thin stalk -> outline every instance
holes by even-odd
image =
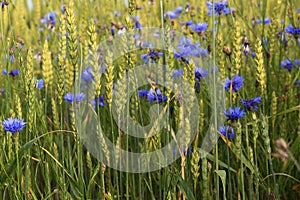
[[[216,49],[215,38],[215,7],[214,9],[215,0],[213,0],[212,13],[213,34],[212,46],[213,56],[213,88],[214,86],[213,91],[214,98],[213,96],[214,102],[213,101],[214,111],[214,133],[216,138],[215,138],[217,141],[217,134],[215,134],[218,129],[218,125],[217,120],[218,113],[216,113],[217,108],[217,104],[216,99],[217,99],[216,88],[216,70],[215,72],[216,61],[215,54],[216,56],[215,47]],[[216,170],[217,171],[219,170],[218,153],[218,142],[216,142],[215,149]],[[216,198],[217,200],[220,199],[219,190],[219,178],[216,174]]]

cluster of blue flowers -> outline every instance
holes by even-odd
[[[202,33],[206,31],[208,27],[208,24],[204,22],[205,23],[192,24],[191,27],[194,32],[198,33]]]
[[[180,41],[178,45],[177,44],[178,51],[174,51],[174,57],[183,61],[186,63],[189,63],[189,61],[188,57],[193,56],[199,58],[200,56],[205,57],[207,56],[209,52],[208,51],[207,49],[203,49],[201,46],[200,42],[193,44],[190,38],[180,38]]]
[[[179,18],[181,13],[182,13],[183,9],[180,5],[179,8],[178,6],[175,10],[171,11],[167,11],[164,15],[164,19],[165,18],[169,17],[171,19]]]
[[[235,108],[230,108],[227,110],[222,111],[227,118],[227,121],[231,121],[231,123],[235,123],[239,119],[244,117],[246,113],[242,108],[238,107],[233,107]],[[248,111],[257,111],[258,109],[257,103],[258,105],[261,101],[261,96],[259,96],[248,100],[242,99],[241,98],[240,102]],[[222,135],[226,136],[226,132],[227,134],[232,133],[229,135],[227,135],[228,139],[233,139],[234,137],[234,131],[233,127],[227,126],[228,127],[223,126],[221,127],[220,127],[219,131]]]
[[[85,94],[83,93],[79,93],[74,96],[75,95],[71,93],[67,93],[64,97],[65,100],[69,103],[73,103],[75,101],[77,103],[82,102],[85,97]]]
[[[53,32],[54,32],[56,23],[56,20],[57,12],[49,12],[49,13],[45,15],[45,16],[40,19],[40,23],[46,27]],[[42,29],[44,28],[40,27],[40,31],[44,30]]]
[[[300,28],[294,27],[293,25],[289,24],[285,29],[285,31],[289,34],[296,36],[294,37],[299,37],[300,35]]]
[[[265,18],[263,21],[263,24],[269,24],[273,21],[269,18]],[[257,24],[261,24],[262,22],[260,19],[256,19],[255,22]]]
[[[233,8],[228,8],[228,1],[226,0],[218,2],[211,3],[213,2],[206,2],[206,4],[208,8],[208,13],[210,17],[213,13],[213,8],[214,10],[214,12],[216,16],[219,16],[223,14],[226,15],[230,14],[230,13],[235,11],[235,9]]]
[[[138,90],[138,93],[139,97],[144,98],[146,98],[148,102],[152,103],[152,102],[156,101],[158,103],[165,102],[167,101],[167,97],[165,95],[163,96],[160,89],[158,88],[156,88],[155,91],[142,89],[143,90]]]
[[[234,75],[232,79],[230,79],[227,77],[224,83],[224,87],[227,91],[231,91],[234,93],[238,92],[239,89],[242,88],[244,79],[243,77],[238,75]],[[244,117],[246,113],[243,109],[237,106],[238,107],[229,108],[228,110],[224,110],[223,113],[227,118],[227,121],[229,121],[234,124],[239,119]],[[262,99],[261,96],[256,97],[247,100],[245,99],[241,99],[240,102],[248,111],[256,111],[259,109],[258,106]],[[223,126],[219,128],[219,132],[223,135],[227,137],[229,139],[233,139],[234,137],[234,131],[233,127],[227,126]]]
[[[284,68],[290,71],[291,71],[293,67],[297,67],[299,65],[299,61],[300,60],[296,59],[292,62],[292,60],[288,58],[286,59],[280,62],[282,63],[280,64],[282,68]]]
[[[105,99],[103,95],[101,95],[98,99],[94,100],[91,101],[92,105],[93,103],[94,108],[96,108],[97,103],[99,107],[103,107],[105,104]]]
[[[2,72],[3,75],[7,75],[7,74],[12,76],[13,77],[14,77],[20,74],[20,70],[14,69],[16,70],[12,70],[9,72],[7,72],[6,69],[3,69]]]

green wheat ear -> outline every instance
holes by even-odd
[[[66,67],[65,63],[67,47],[66,28],[66,22],[65,18],[66,18],[64,14],[62,14],[59,21],[60,21],[59,32],[60,32],[60,36],[58,39],[59,52],[58,59],[58,78],[57,82],[58,94],[58,102],[61,106],[64,93],[65,77],[65,67]]]
[[[259,84],[261,88],[261,94],[263,97],[266,91],[266,71],[264,67],[263,49],[262,44],[260,38],[257,38],[255,47],[256,51],[256,60],[255,58],[256,66],[256,77]]]
[[[206,157],[202,157],[201,162],[202,178],[202,199],[208,199],[209,195],[209,187],[208,183],[209,185],[208,176],[208,162]]]
[[[74,81],[74,72],[73,68],[74,69],[72,65],[70,64],[68,58],[65,62],[65,87],[66,92],[71,92],[73,87]]]
[[[98,63],[99,56],[97,52],[98,48],[97,39],[96,27],[94,22],[92,21],[91,20],[88,28],[87,33],[89,37],[88,44],[89,48],[88,52],[89,51],[90,58],[88,60],[89,66],[91,66],[94,79],[94,83],[95,90],[94,95],[97,97],[99,97],[101,93],[101,87],[102,89],[101,80],[101,73],[98,72],[100,67]]]
[[[43,64],[43,68],[42,66],[44,81],[46,89],[47,88],[51,91],[53,83],[53,77],[54,75],[53,68],[51,60],[51,52],[49,50],[48,42],[46,39],[44,45],[43,50],[43,54],[42,58]]]
[[[275,91],[273,91],[272,94],[272,100],[271,107],[272,111],[271,109],[272,113],[272,127],[274,131],[276,119],[277,109],[277,99]]]
[[[24,118],[22,116],[22,108],[20,98],[18,94],[15,94],[15,99],[14,97],[16,109],[18,119],[19,118],[20,119]]]
[[[235,142],[237,155],[241,155],[242,141],[242,127],[240,123],[241,122],[237,122],[236,127],[236,138]]]
[[[34,81],[35,80],[31,79],[30,83],[28,87],[29,87],[29,95],[28,108],[29,106],[28,115],[28,122],[29,132],[32,132],[33,131],[33,127],[35,120],[36,113],[35,112],[35,100],[36,96],[35,95],[34,85]]]
[[[52,113],[53,117],[53,121],[55,129],[59,129],[60,125],[59,121],[59,117],[58,113],[59,113],[57,108],[55,99],[53,98],[51,98]]]
[[[191,166],[191,170],[193,177],[194,182],[194,186],[196,189],[196,183],[197,185],[198,178],[200,174],[199,171],[200,167],[199,163],[200,159],[200,153],[198,149],[199,148],[195,148],[193,152],[192,153]]]
[[[233,42],[234,49],[233,53],[234,63],[234,72],[235,74],[239,74],[241,66],[241,58],[242,54],[240,49],[241,43],[241,31],[240,24],[237,20],[235,23],[234,38],[234,44]]]
[[[29,93],[31,85],[31,82],[33,78],[33,59],[32,50],[30,47],[27,52],[27,59],[25,64],[21,64],[24,66],[21,68],[21,72],[23,76],[25,88],[25,99],[28,100],[29,98]]]
[[[226,77],[225,64],[224,59],[225,61],[224,52],[223,54],[223,49],[224,45],[223,40],[222,32],[219,32],[217,38],[217,48],[218,64],[219,70],[222,78],[222,82],[225,82]]]
[[[41,0],[34,0],[33,4],[34,8],[34,22],[36,26],[39,25],[41,17]]]
[[[106,90],[107,100],[109,107],[111,107],[113,94],[113,87],[114,71],[114,67],[112,57],[113,56],[111,52],[108,52],[105,61],[106,66],[107,66],[105,74],[106,84],[105,86]]]
[[[276,4],[274,8],[273,8],[271,20],[273,22],[271,22],[268,34],[270,38],[270,53],[271,59],[270,58],[271,65],[269,66],[272,66],[273,59],[272,58],[274,57],[276,50],[275,51],[275,46],[277,42],[277,32],[280,25],[280,20],[278,19],[280,15],[281,0],[277,0],[275,4]]]
[[[69,4],[66,10],[67,18],[66,16],[67,24],[67,28],[68,36],[67,38],[68,56],[71,67],[72,65],[73,77],[74,75],[73,80],[76,80],[76,78],[78,75],[78,57],[79,59],[78,53],[78,49],[79,49],[78,45],[78,41],[77,37],[78,37],[77,31],[76,22],[74,11],[74,4],[73,0],[69,0]]]

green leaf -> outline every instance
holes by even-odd
[[[226,200],[226,171],[224,170],[215,170],[216,173],[221,179],[222,184],[223,188],[223,199]]]
[[[237,171],[231,167],[227,165],[227,164],[220,160],[218,160],[219,166],[223,167],[230,170],[231,172],[236,173],[237,173]],[[216,162],[215,158],[216,157],[211,154],[209,153],[206,153],[204,150],[200,149],[200,153],[204,153],[207,159],[211,161]]]
[[[189,200],[195,200],[195,198],[192,191],[186,181],[184,180],[180,177],[180,179],[178,183],[179,187],[182,192],[187,198]]]

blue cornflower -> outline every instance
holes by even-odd
[[[259,19],[257,19],[255,20],[256,24],[261,24],[261,20]]]
[[[209,53],[208,49],[201,48],[197,48],[193,53],[194,56],[197,57],[201,57],[199,56],[206,57]]]
[[[13,77],[20,74],[20,70],[13,70],[9,72],[9,75],[13,76]]]
[[[173,11],[177,14],[178,14],[182,13],[183,9],[182,6],[180,6],[178,7]]]
[[[135,22],[135,28],[138,29],[142,28],[143,27],[137,19]]]
[[[254,59],[256,57],[256,53],[254,52],[252,52],[251,55]]]
[[[264,20],[264,24],[269,24],[273,21],[269,18],[265,18]]]
[[[147,95],[149,91],[150,90],[141,89],[143,90],[138,90],[138,93],[139,97],[144,98],[142,97],[147,97]]]
[[[71,93],[67,93],[64,97],[64,98],[67,102],[72,103],[74,102],[74,95]],[[77,95],[76,93],[75,99],[76,103],[78,103],[82,101],[83,101],[84,97],[85,99],[85,94],[83,93],[78,93]]]
[[[185,50],[178,52],[174,51],[174,57],[177,59],[179,59],[184,62],[188,64],[189,62],[189,60],[185,57],[189,56],[187,55],[189,52]]]
[[[3,0],[1,3],[2,10],[3,10],[5,6],[5,2]]]
[[[245,111],[243,110],[239,107],[234,107],[236,108],[229,108],[229,110],[228,111],[224,110],[223,112],[226,117],[227,117],[227,121],[229,120],[233,122],[234,122],[240,118],[243,118],[245,114]]]
[[[61,12],[64,13],[66,12],[66,4],[63,4],[61,7]]]
[[[173,11],[169,11],[164,14],[164,18],[169,17],[171,19],[179,18],[179,15]]]
[[[208,74],[209,73],[205,71],[200,67],[195,67],[195,77],[197,81],[198,79],[198,82],[201,78],[205,78]]]
[[[138,16],[134,16],[133,19],[135,23],[135,28],[138,29],[139,29],[143,27],[140,23],[139,21],[139,17]]]
[[[294,67],[292,66],[298,66],[299,62],[297,58],[296,60],[295,58],[294,63],[291,61],[292,60],[288,58],[282,61],[281,62],[281,67],[286,69],[290,71],[292,71],[290,70]]]
[[[9,132],[14,133],[21,131],[26,125],[26,124],[23,119],[13,118],[11,117],[7,119],[2,122],[3,128],[4,126],[5,131]]]
[[[207,4],[209,11],[208,9],[208,14],[211,16],[213,12],[213,5],[214,7],[214,8],[216,16],[220,16],[221,14],[228,15],[230,13],[230,9],[228,8],[227,3],[228,3],[227,0],[222,1],[224,2],[215,2],[214,4],[211,2],[206,2],[206,6]]]
[[[258,7],[260,7],[262,3],[260,2],[258,2]]]
[[[92,68],[90,67],[86,67],[82,72],[81,78],[84,83],[90,83],[94,80],[94,76],[92,74]]]
[[[297,37],[300,36],[300,28],[294,27],[292,26],[294,25],[289,24],[285,29],[286,32],[293,35]]]
[[[64,98],[64,99],[70,103],[72,103],[74,100],[74,95],[71,93],[69,93],[65,95]]]
[[[35,87],[39,89],[39,90],[43,88],[44,86],[44,80],[42,79],[36,79],[35,82]]]
[[[204,22],[205,23],[198,23],[197,25],[195,24],[191,25],[191,27],[193,31],[198,33],[202,33],[206,31],[208,27],[208,24]]]
[[[151,59],[151,62],[152,64],[156,62],[155,61],[160,57],[158,56],[163,56],[163,53],[161,52],[157,52],[152,49],[152,47],[149,47],[149,52],[145,54],[142,54],[141,58],[145,61],[145,64],[148,64],[150,59]]]
[[[52,30],[53,32],[56,24],[56,17],[57,13],[55,12],[49,12],[49,13],[44,16],[44,17],[40,19],[40,23],[45,25],[46,27],[47,25],[47,28]]]
[[[190,21],[185,22],[181,22],[179,23],[183,26],[191,26],[193,23],[191,19]]]
[[[161,103],[163,101],[167,101],[167,97],[166,96],[162,96],[162,94],[159,88],[157,88],[154,94],[150,89],[148,92],[146,98],[147,96],[147,101],[151,103],[155,101],[158,103]]]
[[[110,29],[112,37],[113,36],[115,35],[115,27],[113,25]]]
[[[101,66],[99,72],[100,73],[104,73],[105,72],[107,67],[105,66]]]
[[[251,111],[252,109],[256,111],[258,110],[258,107],[255,105],[258,104],[261,102],[261,96],[258,96],[258,97],[247,100],[243,100],[245,99],[240,100],[240,104],[241,103],[245,106],[247,110]]]
[[[3,69],[2,72],[3,75],[7,75],[7,73],[6,69]]]
[[[225,81],[224,86],[226,90],[230,91],[231,87],[232,89],[232,90],[234,93],[238,91],[242,86],[244,78],[242,76],[234,75],[234,76],[231,80],[227,77]]]
[[[177,7],[174,11],[168,11],[164,14],[164,18],[169,17],[171,19],[179,18],[181,13],[182,13],[183,9],[182,6]]]
[[[174,70],[172,78],[180,78],[183,74],[183,70],[184,72],[183,68],[175,70]]]
[[[177,58],[179,58],[183,60],[187,63],[188,63],[188,60],[186,58],[189,56],[193,56],[198,57],[202,56],[204,57],[208,55],[208,51],[207,50],[202,48],[200,43],[198,41],[196,44],[192,44],[191,40],[188,38],[182,37],[184,38],[180,38],[180,42],[177,47],[178,47],[179,51],[179,52],[174,53],[174,57]]]
[[[219,131],[222,135],[230,140],[234,138],[234,131],[233,127],[229,126],[221,126],[219,129]]]
[[[298,80],[293,84],[296,85],[300,85],[300,79]]]
[[[103,95],[101,95],[97,100],[99,106],[102,107],[105,105],[104,101],[105,99]],[[96,108],[96,100],[92,100],[91,102],[92,102],[94,108]]]
[[[13,53],[10,57],[10,63],[12,63],[15,59],[15,57]]]
[[[149,90],[147,94],[147,99],[150,103],[156,100],[156,95],[151,92],[153,91]]]

